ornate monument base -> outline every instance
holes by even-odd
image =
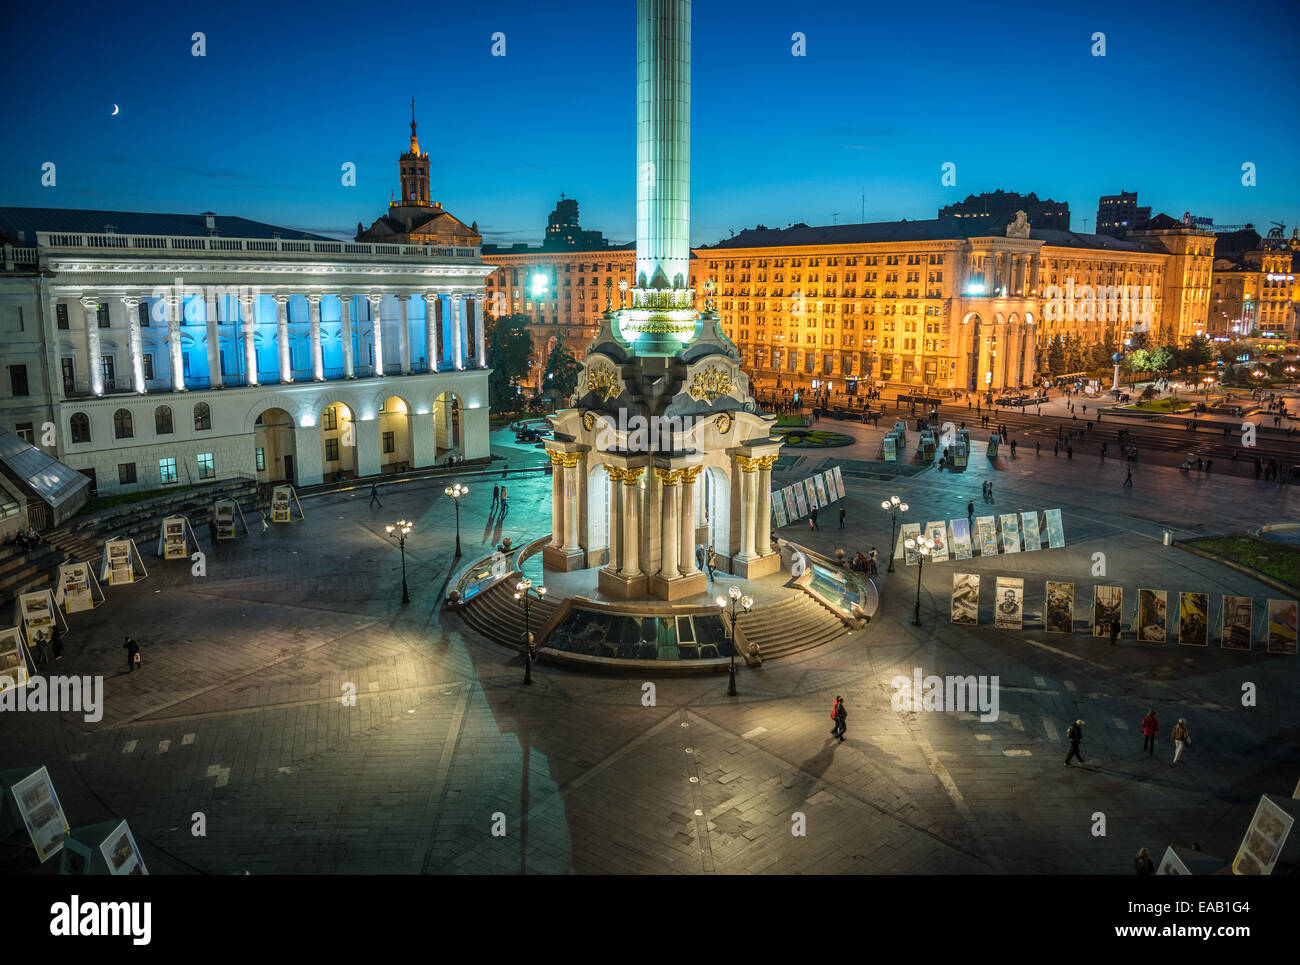
[[[598,570],[598,586],[601,593],[616,599],[641,599],[648,596],[649,576],[641,574],[631,578],[624,577],[605,568]]]
[[[650,591],[656,598],[668,601],[674,601],[688,598],[705,592],[707,588],[707,576],[704,572],[669,580],[657,575],[650,579]]]
[[[781,567],[781,560],[780,553],[776,552],[764,557],[757,557],[746,560],[738,558],[732,560],[732,569],[734,574],[746,579],[754,579],[778,572]]]
[[[545,568],[565,572],[587,568],[587,554],[581,547],[565,550],[548,545],[543,547],[543,564]]]

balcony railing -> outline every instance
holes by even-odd
[[[62,398],[69,399],[93,397],[94,393],[87,379],[62,381]],[[135,394],[131,378],[104,380],[102,396]],[[169,379],[153,379],[146,381],[145,388],[149,394],[169,393],[173,390]],[[211,377],[191,377],[185,379],[185,388],[190,391],[212,389],[214,385]],[[223,374],[220,388],[246,387],[248,383],[246,374]],[[278,372],[259,372],[257,386],[282,385]],[[375,376],[374,366],[357,364],[354,368],[354,378],[370,378]],[[329,368],[323,372],[326,381],[344,380],[345,376],[343,368]],[[411,374],[429,374],[428,365],[422,360],[414,360],[411,366]],[[387,363],[384,368],[384,376],[400,376],[402,371],[401,363]],[[294,383],[312,383],[311,371],[294,371]],[[467,371],[481,368],[473,358],[466,360],[465,367]],[[441,363],[443,373],[452,371],[451,363]]]
[[[431,259],[480,260],[481,248],[421,245],[385,244],[335,241],[272,239],[245,239],[214,236],[186,236],[37,232],[38,249],[126,249],[136,251],[176,252],[182,251],[270,255],[287,253],[319,255],[393,257],[427,260]],[[33,249],[13,249],[15,253],[33,251]]]

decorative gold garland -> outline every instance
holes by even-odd
[[[617,374],[610,365],[597,365],[587,370],[585,382],[587,392],[595,394],[603,401],[607,402],[620,394],[621,388]]]
[[[711,366],[704,370],[695,373],[688,391],[689,396],[696,401],[706,401],[712,403],[722,396],[730,394],[734,388],[729,372],[717,366]]]

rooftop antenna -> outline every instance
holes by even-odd
[[[865,191],[864,188],[861,197],[861,223],[865,223]]]

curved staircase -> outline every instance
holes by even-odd
[[[747,643],[758,645],[761,659],[765,662],[832,642],[850,631],[837,615],[805,593],[801,593],[786,603],[741,615],[737,621]]]
[[[521,652],[524,629],[524,616],[522,604],[514,598],[514,579],[505,579],[471,598],[461,609],[464,620],[476,630],[488,638]],[[558,603],[548,599],[533,601],[529,621],[535,640],[539,631],[559,607]]]

